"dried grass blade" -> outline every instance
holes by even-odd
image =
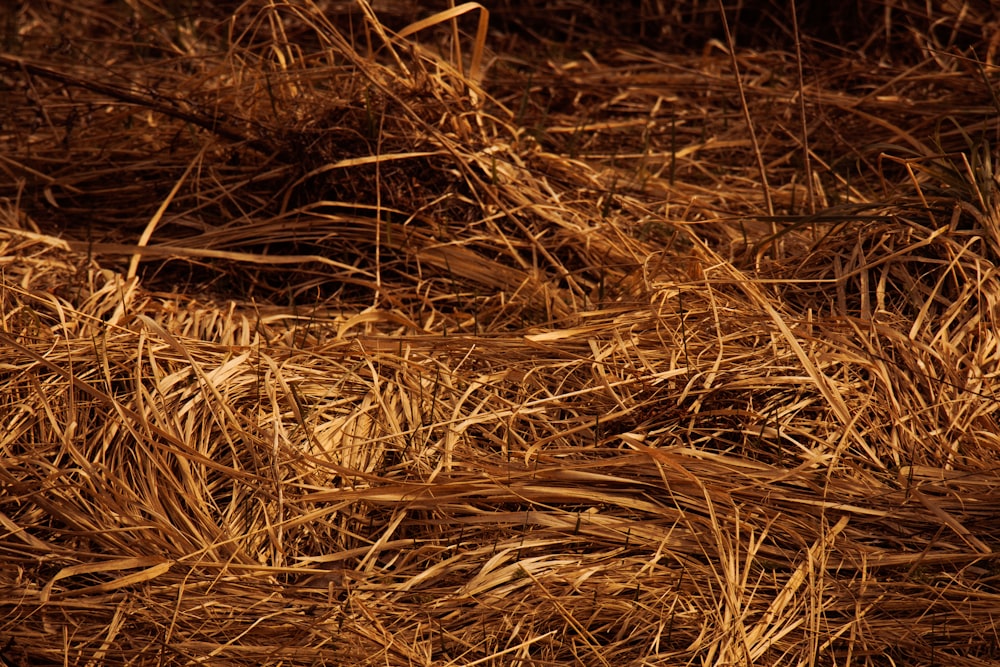
[[[39,597],[41,602],[47,602],[52,596],[52,590],[56,582],[71,577],[86,574],[101,574],[136,568],[147,568],[140,572],[127,575],[106,583],[59,594],[55,596],[60,598],[73,595],[85,595],[97,592],[106,592],[119,588],[151,580],[168,571],[174,562],[157,557],[145,556],[143,557],[132,557],[65,567],[52,577],[42,590]]]
[[[470,80],[478,84],[480,80],[480,69],[488,30],[489,12],[484,6],[477,2],[467,2],[460,5],[439,12],[431,16],[408,25],[398,33],[398,38],[402,39],[428,28],[445,22],[472,11],[479,10],[479,17],[476,36],[474,41],[469,74]],[[460,56],[456,64],[460,73],[464,74],[462,61]]]
[[[195,167],[200,164],[210,144],[205,144],[197,154],[189,163],[185,170],[175,183],[173,187],[146,225],[136,244],[140,248],[145,247],[164,214]],[[141,256],[137,253],[131,259],[126,275],[126,281],[135,278]]]

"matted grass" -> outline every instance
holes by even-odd
[[[858,5],[833,16],[760,2],[737,9],[696,2],[599,7],[568,2],[421,7],[402,3],[94,3],[28,3],[5,16],[0,78],[0,662],[10,665],[565,665],[988,665],[1000,663],[1000,431],[995,387],[1000,361],[1000,184],[993,172],[999,133],[997,14],[986,4],[894,1]]]

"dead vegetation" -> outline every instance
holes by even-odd
[[[0,662],[7,665],[415,665],[991,665],[1000,661],[995,617],[1000,597],[1000,434],[994,384],[1000,371],[1000,184],[993,171],[999,132],[998,16],[988,3],[871,1],[827,15],[819,5],[758,2],[721,10],[716,4],[542,2],[423,6],[394,3],[100,3],[30,2],[5,15],[0,68]]]

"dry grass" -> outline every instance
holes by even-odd
[[[229,8],[142,0],[108,6],[87,1],[27,3],[5,16],[0,83],[0,663],[106,665],[988,665],[1000,663],[996,617],[1000,602],[1000,430],[995,385],[1000,367],[1000,183],[993,172],[999,130],[997,14],[987,4],[886,0],[826,16],[804,2],[792,22],[782,6],[755,2],[723,17],[717,4],[634,2],[612,11],[577,2],[420,7],[403,3],[252,2]]]

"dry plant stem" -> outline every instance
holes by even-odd
[[[398,39],[404,39],[426,29],[445,22],[452,21],[453,30],[454,58],[459,73],[465,76],[463,59],[461,53],[457,30],[457,23],[452,20],[471,11],[479,11],[479,16],[476,33],[473,43],[468,80],[479,86],[483,75],[482,68],[482,62],[485,49],[489,22],[489,11],[478,2],[468,2],[437,13],[427,18],[414,23],[400,31],[398,35]]]
[[[767,177],[767,172],[761,150],[757,139],[754,122],[749,110],[743,85],[735,46],[729,26],[724,3],[719,0],[720,15],[727,42],[727,50],[730,56],[742,110],[758,167],[760,182],[766,210],[769,216],[774,216],[774,209]],[[776,233],[776,228],[772,225],[772,234]]]
[[[799,111],[802,135],[802,152],[808,201],[808,214],[813,216],[816,212],[816,206],[814,188],[814,175],[812,165],[809,137],[809,125],[806,110],[806,90],[803,71],[801,38],[797,10],[794,2],[790,2],[790,10],[792,27],[794,32],[795,52],[797,72]]]
[[[210,147],[206,144],[188,166],[161,204],[145,228],[137,243],[138,248],[146,247],[149,241],[167,209],[194,168],[202,162],[205,152]],[[126,280],[132,280],[136,275],[141,256],[140,252],[132,255],[126,275]]]

